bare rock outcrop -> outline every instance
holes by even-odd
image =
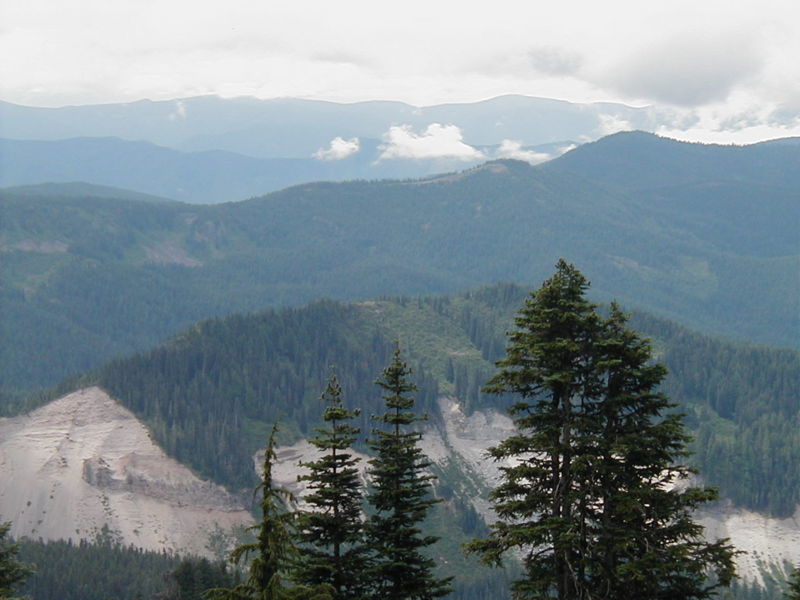
[[[123,543],[147,549],[208,554],[209,533],[251,524],[252,518],[241,502],[220,486],[202,481],[183,465],[170,458],[152,441],[147,430],[132,414],[99,388],[93,386],[62,397],[26,415],[0,420],[0,471],[3,481],[0,487],[0,516],[12,520],[12,535],[48,539],[90,539],[106,525]]]

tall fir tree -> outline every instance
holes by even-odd
[[[735,574],[733,564],[734,550],[725,539],[710,543],[703,539],[703,527],[694,520],[695,509],[719,497],[715,489],[694,487],[687,484],[697,471],[681,463],[689,454],[685,447],[689,440],[676,405],[657,389],[666,375],[666,367],[652,362],[652,345],[627,326],[628,317],[612,302],[609,316],[595,345],[596,366],[600,384],[596,402],[591,405],[589,437],[592,441],[594,455],[586,458],[592,475],[590,493],[593,501],[591,513],[590,588],[603,591],[599,598],[642,597],[657,599],[708,598],[717,587],[729,585]]]
[[[271,431],[265,451],[261,480],[253,495],[261,494],[260,506],[262,517],[260,522],[251,528],[257,532],[257,541],[238,546],[231,554],[230,561],[236,565],[249,561],[247,580],[231,588],[213,588],[206,593],[209,600],[332,600],[332,589],[326,585],[305,586],[292,584],[288,576],[293,562],[297,556],[295,541],[295,513],[289,510],[289,504],[295,502],[289,491],[273,486],[272,471],[277,458],[275,451],[275,437],[278,430],[276,424]]]
[[[22,583],[27,577],[33,573],[33,567],[22,563],[17,559],[18,545],[12,541],[8,537],[11,526],[11,522],[2,522],[0,525],[0,599],[5,600],[12,600],[12,596],[15,587]]]
[[[317,428],[317,436],[309,441],[324,454],[317,460],[300,464],[310,471],[297,479],[307,482],[311,492],[304,499],[311,508],[298,514],[298,536],[300,556],[294,578],[297,582],[308,585],[329,584],[334,589],[336,600],[355,600],[365,596],[363,575],[368,563],[368,552],[363,539],[362,506],[363,497],[362,486],[357,465],[360,460],[349,451],[360,430],[349,423],[359,414],[359,410],[348,410],[343,406],[342,389],[333,372],[320,399],[326,404],[322,418],[327,427]]]
[[[505,358],[497,363],[500,370],[487,384],[488,393],[513,394],[517,399],[510,410],[519,431],[489,451],[496,460],[506,461],[502,481],[491,495],[499,519],[487,538],[470,542],[468,550],[479,553],[485,562],[498,566],[508,551],[523,552],[524,577],[511,585],[515,598],[574,600],[636,598],[677,600],[709,597],[716,585],[729,583],[733,575],[733,549],[723,541],[710,544],[702,539],[702,528],[691,519],[691,510],[715,497],[715,491],[674,485],[692,472],[675,462],[685,457],[686,436],[679,416],[669,411],[675,406],[655,390],[666,372],[661,365],[651,365],[650,345],[625,327],[625,317],[614,304],[609,320],[603,320],[584,296],[589,283],[576,268],[561,259],[554,275],[529,297],[518,316]],[[717,580],[705,583],[710,571]]]
[[[410,370],[401,358],[400,350],[396,347],[392,360],[376,383],[382,390],[387,412],[373,418],[387,429],[375,429],[370,445],[377,455],[370,461],[372,482],[368,501],[374,510],[367,523],[367,542],[373,553],[373,564],[367,572],[373,598],[384,600],[428,600],[444,596],[451,592],[450,582],[453,578],[437,578],[434,573],[436,565],[433,559],[424,555],[423,550],[437,541],[437,537],[424,534],[421,527],[429,509],[437,502],[431,495],[431,481],[436,477],[425,471],[431,464],[419,446],[421,434],[413,429],[413,424],[425,418],[413,414],[414,398],[410,395],[417,387],[409,381]]]

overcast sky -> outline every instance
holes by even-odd
[[[0,15],[0,99],[26,105],[51,106],[175,98],[205,94],[313,98],[347,102],[374,99],[399,100],[420,106],[449,102],[470,102],[505,94],[521,94],[583,102],[609,101],[676,108],[700,119],[691,129],[660,132],[676,137],[706,141],[741,142],[800,134],[800,3],[796,0],[621,0],[606,2],[563,0],[559,2],[440,0],[406,0],[394,3],[354,0],[223,0],[1,0]]]

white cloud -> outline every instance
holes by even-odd
[[[658,135],[686,141],[701,141],[707,143],[730,144],[749,144],[765,140],[786,137],[800,137],[800,119],[783,118],[775,120],[773,109],[769,106],[755,106],[749,105],[732,114],[728,106],[706,107],[692,111],[696,118],[689,126],[678,127],[660,126],[655,131]]]
[[[573,143],[565,146],[559,147],[555,153],[554,152],[553,158],[563,155],[578,147],[578,144]]]
[[[533,165],[542,163],[555,157],[551,154],[522,149],[522,143],[514,140],[504,139],[495,154],[496,158],[507,159],[513,159],[523,161]]]
[[[177,119],[185,119],[187,115],[186,106],[184,100],[175,100],[175,109],[169,116],[169,120],[173,121]]]
[[[596,130],[599,138],[605,136],[624,131],[631,131],[636,128],[628,121],[613,114],[603,114],[599,116],[600,124]]]
[[[357,153],[360,149],[360,142],[358,138],[353,138],[346,140],[338,136],[330,141],[329,148],[321,148],[313,154],[313,158],[325,161],[334,161],[344,159]]]
[[[482,152],[464,142],[461,129],[455,125],[444,125],[437,123],[431,123],[422,134],[415,133],[409,125],[393,126],[383,136],[384,144],[380,145],[381,154],[378,160],[402,158],[413,159],[451,158],[467,161],[480,160],[486,158]]]

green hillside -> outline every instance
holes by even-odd
[[[614,134],[577,148],[547,164],[548,169],[579,174],[606,186],[630,190],[644,190],[706,182],[735,181],[742,183],[757,183],[796,190],[800,184],[800,148],[795,137],[744,146],[688,143],[639,131]]]
[[[659,220],[678,224],[680,228],[724,251],[761,257],[797,256],[800,225],[800,145],[792,143],[792,138],[747,146],[722,146],[684,143],[641,132],[613,135],[583,146],[546,164],[543,169],[586,178],[607,188],[635,195],[652,207]]]
[[[49,189],[0,191],[0,300],[2,304],[0,372],[4,393],[13,394],[52,384],[67,375],[97,366],[109,358],[147,348],[199,319],[274,306],[297,305],[321,297],[351,300],[390,294],[406,295],[452,293],[496,281],[541,282],[559,256],[567,257],[593,276],[593,292],[598,299],[617,298],[629,306],[644,308],[704,331],[783,346],[796,346],[800,340],[800,249],[792,219],[798,214],[791,198],[762,181],[757,203],[745,187],[716,195],[706,208],[696,206],[692,188],[661,195],[602,187],[581,175],[505,160],[455,174],[422,180],[307,184],[243,202],[209,206],[143,201]],[[740,219],[723,204],[748,207]]]
[[[380,411],[380,395],[372,382],[387,362],[393,341],[399,339],[415,371],[420,412],[437,415],[437,394],[455,394],[466,411],[502,406],[504,400],[482,395],[480,388],[493,372],[493,362],[505,353],[505,332],[527,292],[517,285],[498,285],[458,296],[385,300],[348,304],[324,300],[300,309],[284,309],[202,322],[152,351],[112,363],[59,387],[58,394],[86,384],[99,384],[144,420],[167,452],[211,478],[237,490],[254,484],[250,457],[263,442],[266,429],[276,420],[284,421],[288,439],[308,434],[319,421],[319,395],[324,387],[330,365],[336,365],[348,404],[362,408],[361,429],[370,431],[369,415]],[[655,339],[658,356],[671,371],[663,389],[681,404],[696,438],[694,459],[707,479],[737,504],[778,515],[792,514],[800,491],[800,439],[797,434],[800,356],[797,352],[738,344],[694,333],[674,323],[644,314],[635,314],[632,326]]]

